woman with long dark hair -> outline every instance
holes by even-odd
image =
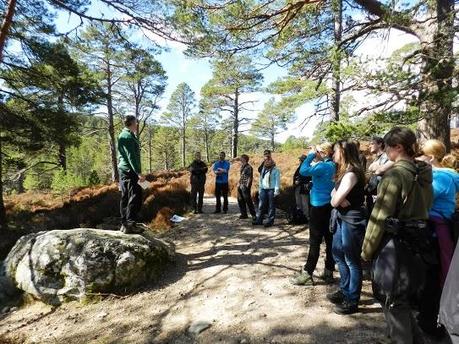
[[[339,314],[351,314],[357,312],[362,284],[362,268],[360,258],[360,253],[366,226],[364,205],[364,194],[365,178],[364,171],[359,158],[359,151],[355,142],[348,140],[340,140],[334,146],[333,160],[337,166],[336,181],[335,187],[332,192],[331,204],[334,208],[333,212],[332,231],[334,232],[332,250],[334,259],[337,264],[340,275],[340,288],[336,292],[326,295],[331,302],[336,304],[335,312]]]
[[[417,149],[417,141],[414,132],[408,128],[396,127],[388,132],[384,138],[387,156],[395,164],[384,175],[379,185],[376,201],[367,227],[363,244],[361,257],[366,261],[373,260],[372,267],[373,291],[374,295],[382,305],[385,318],[389,328],[389,335],[393,343],[402,344],[422,343],[422,335],[412,313],[412,302],[422,290],[425,280],[426,262],[430,259],[427,221],[433,198],[432,185],[432,169],[430,165],[414,159]]]

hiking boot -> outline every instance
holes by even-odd
[[[240,214],[239,219],[248,219],[248,216],[246,215],[241,215]]]
[[[145,231],[151,229],[145,223],[137,222],[132,226],[131,233],[134,234],[139,234],[145,232]]]
[[[273,226],[273,222],[266,222],[264,225],[265,228],[272,227]]]
[[[214,213],[215,214],[221,213],[221,210],[215,210]]]
[[[334,308],[334,311],[336,314],[345,315],[353,314],[358,312],[358,302],[353,302],[346,300],[344,300],[341,304],[337,304]]]
[[[252,225],[255,225],[253,226],[258,225],[262,225],[262,222],[257,220],[257,218],[254,218],[252,221]]]
[[[129,234],[129,229],[128,225],[124,224],[122,224],[119,230],[121,232],[125,234]]]
[[[136,223],[129,223],[127,224],[122,224],[120,230],[122,233],[127,234],[139,234],[143,232],[144,232],[144,228],[143,228],[139,226],[138,228]],[[146,226],[142,224],[142,225],[146,227]]]
[[[326,296],[329,301],[334,304],[339,304],[343,303],[344,299],[344,295],[340,289],[338,289],[338,290],[332,293],[328,293]]]
[[[297,274],[290,279],[291,283],[294,285],[310,286],[314,286],[313,276],[304,271],[300,272],[302,273]]]
[[[326,284],[332,284],[334,283],[333,272],[333,271],[326,269],[324,269],[323,273],[320,277],[325,283]]]

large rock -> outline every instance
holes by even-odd
[[[139,235],[127,235],[117,231],[107,231],[95,229],[73,229],[71,230],[56,230],[31,234],[23,237],[17,242],[4,262],[6,275],[21,290],[47,303],[56,304],[69,300],[81,300],[94,293],[119,292],[123,293],[133,288],[158,278],[161,272],[174,255],[174,246],[157,239],[148,239]]]

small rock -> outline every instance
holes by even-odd
[[[189,326],[188,332],[196,335],[207,329],[211,326],[211,323],[210,323],[206,321],[197,321],[193,323]]]
[[[97,317],[99,319],[105,319],[103,318],[107,317],[108,313],[106,312],[102,312],[98,314]]]

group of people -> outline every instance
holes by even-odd
[[[370,150],[375,157],[366,170],[358,144],[351,140],[338,141],[333,145],[326,143],[315,148],[304,158],[298,170],[300,176],[313,178],[309,194],[309,217],[310,243],[306,265],[292,279],[292,284],[314,286],[313,274],[316,268],[321,244],[325,240],[325,268],[321,278],[327,283],[333,283],[333,271],[336,263],[340,277],[339,288],[326,296],[335,306],[335,312],[339,314],[350,314],[358,312],[362,285],[362,261],[370,263],[373,292],[376,299],[381,303],[388,326],[390,339],[394,343],[424,343],[422,332],[441,338],[445,329],[437,322],[438,316],[456,342],[455,334],[459,334],[459,322],[455,319],[459,314],[458,298],[459,294],[459,273],[449,279],[448,296],[443,296],[442,303],[447,309],[440,311],[440,300],[448,273],[453,274],[459,267],[451,265],[456,241],[454,230],[455,226],[456,195],[459,190],[459,174],[454,170],[455,158],[446,154],[446,146],[438,140],[427,140],[419,149],[415,133],[407,128],[395,127],[382,138],[376,137],[371,141]],[[413,310],[418,313],[415,319]],[[302,207],[301,201],[296,207]]]
[[[374,159],[370,166],[354,140],[341,140],[333,144],[325,143],[312,148],[308,154],[300,157],[300,163],[293,179],[297,211],[301,213],[309,224],[309,249],[305,265],[292,279],[292,284],[314,286],[314,275],[320,254],[320,246],[325,240],[325,267],[320,277],[327,283],[334,283],[333,273],[337,265],[340,277],[339,288],[326,296],[338,314],[352,314],[359,311],[363,275],[362,262],[370,266],[373,291],[374,296],[381,304],[388,327],[388,334],[392,342],[401,344],[424,343],[422,331],[434,336],[444,335],[444,325],[454,343],[459,343],[459,252],[455,249],[457,237],[456,196],[459,190],[459,174],[454,170],[455,158],[446,154],[446,146],[438,140],[428,140],[419,148],[415,133],[408,128],[394,127],[382,138],[374,137],[369,146]],[[280,193],[280,172],[272,158],[270,151],[265,151],[263,161],[258,168],[259,178],[258,188],[259,200],[257,210],[252,200],[251,191],[254,172],[247,155],[242,155],[239,181],[237,187],[240,218],[245,219],[251,215],[253,225],[273,226],[275,218],[275,197]],[[128,116],[118,142],[120,179],[122,232],[127,233],[140,233],[143,229],[136,220],[141,203],[141,189],[137,183],[145,179],[140,170],[139,144],[135,134],[137,123],[134,116]],[[231,164],[222,152],[212,167],[215,178],[216,213],[228,212],[229,172]],[[202,213],[204,189],[208,167],[197,152],[189,168],[191,175],[191,199],[195,213]]]
[[[258,189],[259,200],[257,209],[256,210],[252,198],[251,192],[253,180],[253,168],[249,163],[249,156],[243,154],[239,159],[241,163],[240,176],[237,187],[238,203],[241,215],[239,219],[247,219],[251,215],[253,225],[263,225],[268,228],[274,224],[276,207],[274,200],[280,191],[280,172],[272,158],[271,151],[267,150],[264,153],[264,159],[258,169],[260,175]],[[215,175],[215,186],[216,208],[214,213],[227,213],[228,209],[229,179],[230,162],[224,158],[226,158],[225,152],[221,152],[218,160],[212,165],[212,170]],[[195,214],[202,213],[203,200],[206,177],[208,169],[206,164],[202,161],[201,154],[197,152],[193,161],[188,168],[191,174],[190,180],[191,184],[191,200],[193,209]]]

